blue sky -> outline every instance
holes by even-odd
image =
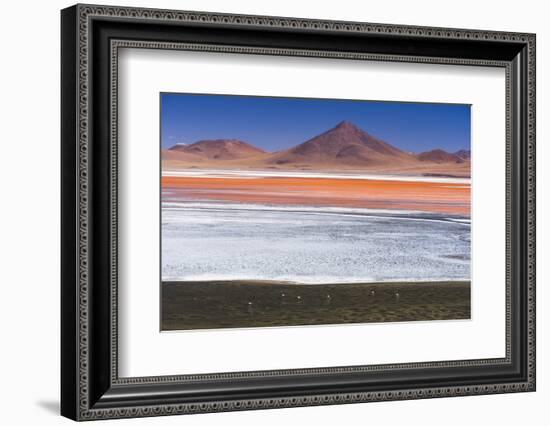
[[[462,149],[470,149],[470,130],[471,122],[470,105],[393,102],[290,98],[219,95],[175,94],[161,93],[161,141],[163,149],[178,143],[192,143],[202,139],[239,139],[271,152],[286,149],[301,143],[333,127],[343,120],[350,121],[367,132],[403,150],[417,152],[439,148],[452,152]]]

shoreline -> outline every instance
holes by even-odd
[[[434,173],[417,173],[403,174],[392,172],[386,172],[362,170],[290,170],[280,169],[276,170],[256,169],[222,169],[202,168],[198,168],[177,169],[163,168],[162,173],[162,177],[222,177],[226,178],[237,177],[255,177],[259,178],[268,177],[313,178],[340,179],[350,179],[411,182],[447,183],[466,184],[471,184],[471,176],[464,176]]]
[[[412,285],[420,283],[425,284],[437,284],[441,285],[452,284],[470,284],[472,279],[424,279],[402,280],[386,280],[368,281],[362,280],[337,282],[339,281],[315,282],[301,282],[289,280],[265,279],[182,279],[171,277],[161,278],[161,285],[175,285],[187,283],[200,284],[225,284],[238,283],[241,285],[247,285],[299,286],[349,286],[358,285],[365,286],[370,285],[374,286],[397,285],[403,286]]]
[[[471,281],[412,281],[333,284],[291,284],[278,282],[241,280],[225,281],[163,281],[161,296],[161,331],[311,325],[397,322],[414,321],[470,319]]]

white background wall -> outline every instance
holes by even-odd
[[[72,4],[65,1],[13,1],[2,4],[0,88],[0,179],[2,202],[0,206],[0,399],[2,424],[69,424],[68,420],[58,416],[59,390],[59,65],[59,10]],[[538,391],[534,393],[413,401],[201,415],[150,419],[119,420],[120,424],[256,425],[313,423],[317,425],[352,424],[462,425],[490,423],[502,425],[515,425],[527,422],[536,425],[548,424],[550,393],[549,321],[550,293],[546,287],[549,279],[550,234],[546,218],[550,217],[549,185],[550,181],[548,137],[550,128],[545,119],[550,113],[548,82],[550,74],[550,34],[544,2],[535,0],[515,1],[504,0],[447,2],[422,0],[408,1],[363,2],[348,0],[333,2],[286,0],[253,1],[249,0],[210,0],[112,1],[104,0],[102,4],[122,4],[135,6],[333,19],[435,26],[537,32],[538,178]]]

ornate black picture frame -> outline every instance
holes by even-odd
[[[62,177],[62,264],[61,303],[62,337],[61,414],[75,420],[84,420],[271,408],[528,391],[535,391],[535,34],[314,20],[85,5],[76,5],[61,12],[62,86]],[[189,50],[390,61],[503,67],[506,71],[507,146],[506,283],[506,352],[505,358],[419,363],[354,366],[329,366],[325,368],[172,376],[120,378],[118,374],[117,279],[117,51],[122,47]]]

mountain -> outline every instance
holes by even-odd
[[[464,160],[470,160],[471,158],[471,150],[462,149],[460,150],[455,152],[454,155],[456,155]]]
[[[460,176],[465,177],[470,176],[470,168],[469,151],[463,150],[453,153],[438,149],[418,154],[403,151],[392,145],[370,134],[348,121],[342,121],[334,127],[300,144],[289,149],[272,153],[267,152],[241,140],[231,139],[203,140],[188,145],[178,144],[162,152],[163,167],[171,169],[203,167],[229,169],[312,170],[327,171],[332,170],[367,171],[384,174]]]
[[[279,165],[292,164],[325,165],[363,166],[378,166],[391,163],[406,163],[415,161],[415,157],[369,134],[348,121],[342,121],[335,127],[303,143],[285,151],[275,153],[266,160],[267,163]]]
[[[168,151],[173,152],[188,154],[199,157],[203,159],[216,160],[233,160],[256,156],[265,153],[263,150],[240,140],[234,139],[217,139],[215,140],[202,140],[189,145],[179,144],[170,147]]]
[[[183,151],[181,148],[175,149],[172,146],[169,150],[163,149],[161,151],[161,157],[163,162],[171,162],[176,161],[188,163],[201,163],[204,159],[199,155],[194,154]],[[178,147],[182,147],[179,144]]]
[[[448,153],[448,152],[441,149],[435,149],[430,151],[429,151],[418,154],[417,158],[421,161],[434,163],[438,164],[447,163],[464,163],[466,160],[457,155],[452,153]]]

